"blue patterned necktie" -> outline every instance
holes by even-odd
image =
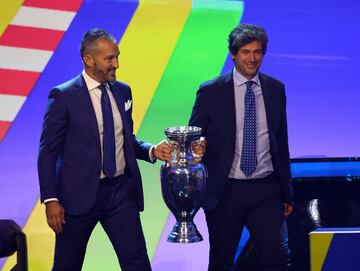
[[[247,87],[245,95],[244,104],[244,118],[243,141],[241,158],[240,167],[241,171],[247,176],[250,176],[255,170],[257,166],[257,161],[256,124],[256,107],[255,96],[253,91],[251,87],[252,87],[253,81],[247,81],[246,84]]]
[[[103,171],[106,176],[110,178],[114,177],[116,170],[115,137],[114,128],[114,124],[112,110],[109,96],[106,90],[105,84],[101,84],[98,88],[102,91],[101,100],[101,105],[103,120]]]

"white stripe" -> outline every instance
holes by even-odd
[[[26,98],[26,96],[20,96],[10,95],[0,94],[0,120],[5,121],[13,121],[15,118],[18,112],[22,106]]]
[[[21,48],[4,46],[0,46],[0,68],[7,69],[23,70],[26,71],[42,72],[49,60],[53,52],[51,51],[32,49]]]
[[[21,7],[13,19],[11,24],[15,25],[42,28],[65,31],[69,26],[72,20],[75,15],[75,12],[63,11],[54,10],[50,9],[21,6]]]

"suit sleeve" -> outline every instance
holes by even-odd
[[[286,105],[286,101],[285,88],[283,84],[281,88],[283,95],[283,111],[281,115],[281,120],[278,133],[280,135],[277,144],[278,144],[278,148],[280,160],[280,164],[283,165],[283,178],[288,186],[284,188],[286,192],[287,190],[285,201],[292,204],[293,202],[293,189],[291,179],[290,161],[290,157],[288,143],[288,133],[287,122]]]
[[[58,89],[53,89],[49,94],[47,106],[43,123],[38,159],[38,170],[40,189],[40,194],[42,203],[45,199],[52,198],[57,198],[58,196],[57,190],[56,163],[64,144],[66,131],[67,119],[66,101],[63,93]]]
[[[133,121],[132,116],[133,104],[127,112],[127,116],[129,124],[132,137],[133,145],[134,145],[135,153],[137,159],[144,160],[151,163],[155,163],[156,161],[157,160],[151,161],[149,153],[150,149],[153,144],[148,143],[143,141],[139,139],[134,135],[133,128]],[[132,96],[130,87],[128,87],[128,100],[132,100]]]
[[[189,121],[189,125],[192,126],[196,126],[202,128],[202,133],[203,137],[206,134],[206,130],[208,122],[208,115],[207,108],[209,105],[206,101],[206,93],[205,89],[200,87],[200,88],[197,92],[195,102],[193,107],[191,116]]]

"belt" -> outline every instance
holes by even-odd
[[[275,181],[275,178],[274,173],[270,173],[268,176],[261,178],[242,179],[227,178],[230,182],[234,182],[249,183],[249,184],[254,183],[268,182]]]
[[[100,183],[106,183],[116,181],[122,180],[120,179],[124,178],[125,174],[121,174],[121,175],[116,176],[112,178],[106,177],[100,179]]]

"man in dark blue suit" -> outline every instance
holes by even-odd
[[[156,159],[169,160],[172,147],[166,142],[162,142],[155,146],[139,140],[133,135],[132,100],[130,86],[116,81],[115,72],[118,67],[119,49],[113,36],[103,29],[92,29],[85,34],[81,42],[80,51],[84,66],[83,72],[73,79],[53,88],[50,93],[42,131],[38,161],[41,200],[46,206],[47,222],[56,234],[56,240],[53,270],[81,270],[88,240],[97,222],[101,223],[115,250],[123,271],[151,270],[140,220],[138,213],[144,209],[143,192],[140,173],[136,159],[141,159],[153,163]]]
[[[207,142],[207,148],[203,159],[208,169],[208,177],[203,207],[205,211],[209,233],[210,245],[209,270],[216,271],[230,271],[233,265],[235,255],[244,225],[248,228],[254,241],[259,261],[263,270],[286,270],[289,266],[289,253],[285,218],[292,212],[293,206],[290,176],[285,93],[284,86],[280,81],[258,72],[267,48],[267,35],[262,27],[242,23],[229,34],[229,50],[235,65],[233,70],[201,85],[198,91],[189,124],[201,127]]]

